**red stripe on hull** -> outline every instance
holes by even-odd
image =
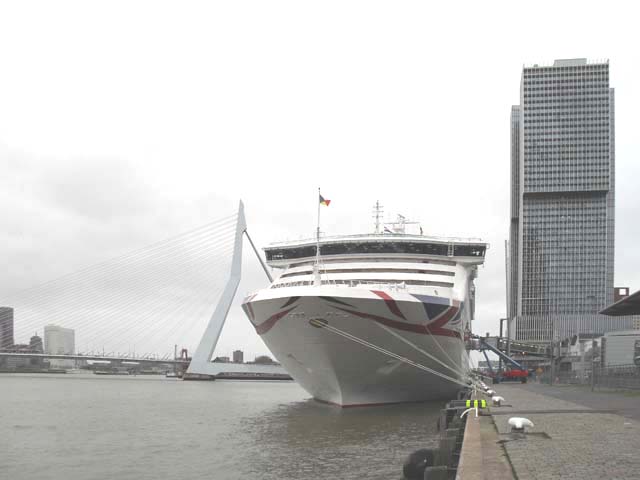
[[[400,311],[398,306],[394,299],[386,293],[382,291],[378,291],[372,290],[372,292],[384,300],[386,305],[391,312],[397,316],[405,320],[407,320],[401,311]]]
[[[421,334],[428,334],[440,336],[446,336],[460,338],[460,334],[458,332],[442,328],[438,325],[424,325],[405,323],[379,316],[360,312],[344,308],[336,307],[338,309],[356,316],[376,321],[376,322],[395,329]],[[457,308],[455,307],[450,307],[447,313],[451,311],[451,315],[455,315]],[[443,315],[444,320],[441,324],[445,323],[452,317],[447,318]]]
[[[256,331],[260,336],[268,332],[276,323],[280,319],[285,316],[291,311],[297,307],[295,306],[293,307],[273,315],[268,319],[262,323],[254,326]]]

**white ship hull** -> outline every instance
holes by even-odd
[[[245,299],[243,307],[250,320],[268,347],[295,380],[317,400],[343,406],[355,406],[454,398],[465,380],[469,367],[464,342],[464,326],[467,322],[464,300],[440,296],[411,294],[405,291],[382,291],[326,285],[265,289]],[[324,328],[316,328],[308,322],[312,319],[321,319],[339,330],[408,359],[441,374],[426,371],[351,340]]]

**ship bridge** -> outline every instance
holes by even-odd
[[[274,244],[264,249],[267,261],[270,266],[277,268],[285,268],[295,264],[313,263],[319,250],[319,255],[324,262],[347,257],[349,261],[355,261],[359,258],[396,260],[406,259],[410,261],[429,259],[461,263],[482,264],[488,245],[479,239],[445,238],[395,234],[368,234],[347,236],[325,237],[318,241],[310,239]]]

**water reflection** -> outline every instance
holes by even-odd
[[[52,376],[0,375],[0,431],[5,432],[0,463],[0,477],[15,480],[79,480],[113,478],[128,480],[179,478],[223,480],[243,480],[249,478],[269,480],[399,479],[404,458],[413,450],[436,445],[435,424],[442,402],[342,409],[308,400],[308,394],[294,383],[244,382],[176,382],[159,378],[97,377],[93,375],[70,375]]]
[[[442,402],[374,407],[364,407],[343,409],[318,403],[312,400],[308,400],[278,406],[253,416],[246,417],[240,426],[242,436],[252,438],[253,442],[243,451],[245,475],[259,475],[266,479],[326,479],[399,478],[404,458],[415,449],[437,446],[436,423]]]

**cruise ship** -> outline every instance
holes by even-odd
[[[282,272],[267,288],[248,296],[243,302],[243,309],[257,332],[274,355],[294,379],[317,400],[346,407],[454,398],[468,380],[469,364],[465,341],[470,333],[474,310],[475,289],[474,284],[478,266],[483,264],[487,244],[475,239],[441,238],[406,233],[402,225],[382,233],[327,237],[274,244],[264,249],[268,265]]]

